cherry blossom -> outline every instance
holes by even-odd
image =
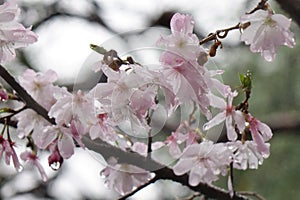
[[[162,66],[161,73],[165,78],[167,83],[172,86],[172,90],[178,99],[180,103],[187,103],[193,101],[198,103],[202,111],[209,119],[211,115],[209,109],[208,110],[209,104],[209,100],[207,96],[209,89],[205,80],[204,75],[204,70],[195,62],[193,63],[184,61],[180,56],[168,52],[164,52],[161,57],[160,61],[162,62]]]
[[[263,56],[265,60],[270,62],[274,60],[276,54],[279,46],[284,45],[293,48],[295,45],[294,35],[289,29],[291,24],[291,20],[280,14],[273,14],[272,12],[263,10],[259,10],[251,14],[246,14],[241,17],[241,23],[245,23],[250,22],[250,26],[249,26],[243,31],[241,36],[241,40],[250,45],[250,50],[253,52],[260,52],[262,56]]]
[[[169,148],[169,152],[171,156],[175,158],[179,158],[182,152],[179,146],[182,143],[186,140],[186,135],[183,134],[178,132],[172,132],[172,134],[167,138],[165,142],[166,144]]]
[[[17,22],[17,18],[19,17],[20,11],[15,1],[8,1],[1,5],[0,6],[0,43],[0,63],[6,63],[10,61],[16,57],[15,49],[25,47],[29,44],[33,43],[37,41],[37,35],[31,31],[31,28],[26,28],[21,24]]]
[[[57,143],[57,148],[58,146],[59,153],[62,157],[66,159],[71,157],[74,153],[74,151],[75,145],[73,141],[73,138],[78,140],[77,135],[75,137],[70,128],[65,127],[56,125],[57,126],[52,125],[54,126],[49,126],[44,129],[43,132],[40,133],[39,140],[35,141],[37,145],[39,148],[44,149],[54,142]],[[79,140],[81,145],[83,143]]]
[[[227,167],[231,161],[230,157],[232,153],[223,143],[215,144],[210,141],[204,141],[199,144],[193,144],[185,148],[179,160],[172,169],[176,175],[182,175],[189,172],[189,185],[195,186],[202,182],[211,184],[210,183],[217,180],[219,174],[225,175],[227,172]]]
[[[153,76],[147,69],[140,66],[132,65],[124,70],[115,71],[110,68],[103,66],[102,70],[108,78],[108,83],[100,83],[95,86],[91,92],[91,93],[98,105],[98,110],[108,113],[111,120],[114,124],[119,125],[128,122],[131,129],[134,134],[141,132],[148,132],[150,128],[146,121],[145,116],[146,118],[149,109],[155,109],[156,107],[154,99],[157,92],[157,88],[153,82]]]
[[[28,161],[28,163],[36,167],[38,170],[41,176],[43,181],[45,182],[49,179],[48,178],[43,167],[40,163],[38,157],[34,152],[26,151],[20,154],[20,158],[24,161]]]
[[[39,115],[34,111],[30,109],[27,109],[15,115],[14,118],[18,121],[17,126],[17,132],[19,137],[22,138],[23,138],[32,134],[32,137],[35,138],[39,135],[41,130],[46,126],[49,125],[49,121],[48,123],[44,118]]]
[[[3,91],[5,90],[0,89],[0,101],[5,101],[9,99],[9,97],[7,93],[8,92]]]
[[[246,141],[243,143],[240,141],[234,141],[236,142],[229,143],[230,148],[234,151],[233,160],[233,167],[237,169],[240,169],[245,170],[249,167],[251,169],[257,169],[259,164],[260,166],[263,162],[263,158],[268,158],[269,154],[261,153],[263,152],[258,151],[257,144],[253,141]],[[269,151],[270,144],[266,143],[265,146],[269,149],[266,151],[270,152]]]
[[[117,139],[117,135],[113,127],[110,122],[110,120],[107,113],[101,113],[103,114],[98,114],[97,119],[93,124],[92,122],[89,130],[89,134],[92,140],[93,139],[100,138],[104,141],[109,142],[115,142]]]
[[[51,153],[49,157],[48,158],[48,163],[50,167],[54,170],[58,170],[62,165],[64,160],[62,156],[60,155],[57,145],[57,143],[53,143],[49,145],[49,149]]]
[[[252,116],[250,115],[249,114],[248,118],[250,130],[252,137],[257,146],[257,150],[263,155],[268,155],[270,154],[269,149],[269,144],[266,144],[265,142],[271,139],[272,135],[273,135],[271,129],[265,124],[261,122]]]
[[[0,155],[0,159],[2,159],[4,153],[5,155],[5,162],[8,166],[10,163],[11,159],[12,159],[14,166],[17,171],[21,171],[23,167],[22,166],[20,163],[17,155],[14,148],[15,143],[10,140],[11,139],[5,139],[1,134],[0,137]]]
[[[57,79],[57,74],[53,70],[49,70],[45,73],[37,72],[37,73],[30,69],[26,69],[23,75],[19,77],[19,81],[20,83],[34,99],[48,110],[50,109],[52,105],[56,102],[56,99],[54,98],[54,94],[61,92],[62,89],[58,87],[53,85],[53,84]]]
[[[220,112],[212,119],[208,122],[204,124],[204,130],[208,130],[213,127],[219,124],[225,120],[227,132],[227,136],[229,140],[234,141],[237,139],[237,133],[236,133],[234,125],[237,125],[238,130],[241,132],[245,129],[245,119],[242,112],[238,110],[235,110],[234,106],[232,104],[233,98],[237,96],[238,93],[236,91],[229,93],[227,99],[227,104],[224,99],[221,98],[211,94],[210,93],[211,105],[212,106],[220,109]]]
[[[194,22],[191,16],[177,13],[172,17],[171,22],[171,28],[172,34],[168,36],[164,37],[162,37],[158,40],[157,45],[161,46],[165,46],[169,52],[177,54],[188,60],[195,60],[199,57],[200,53],[204,51],[200,46],[198,37],[194,34],[192,33],[194,25]]]
[[[113,189],[119,193],[119,194],[123,195],[130,192],[135,188],[145,183],[151,179],[151,174],[148,172],[142,169],[132,165],[126,164],[118,164],[116,159],[112,157],[108,160],[108,166],[102,170],[100,174],[105,177],[105,184],[109,187],[107,188]]]
[[[90,124],[90,121],[95,121],[96,115],[94,109],[93,100],[92,96],[87,95],[89,94],[83,94],[85,93],[80,90],[78,91],[73,93],[73,94],[65,90],[61,90],[63,91],[59,93],[56,93],[54,96],[56,100],[55,105],[54,103],[49,111],[49,116],[55,118],[56,123],[60,125],[64,125],[68,127],[70,126],[72,120],[75,120],[80,122],[86,126],[82,126],[82,133],[83,135],[86,131],[87,126],[86,125]]]
[[[200,139],[200,135],[198,131],[198,128],[191,127],[188,121],[184,121],[184,122],[180,124],[176,131],[171,133],[171,135],[167,137],[166,141],[165,139],[166,146],[168,146],[170,155],[174,158],[179,158],[182,152],[181,148],[182,149],[187,146],[197,143],[198,143],[198,139]]]

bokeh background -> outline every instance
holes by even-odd
[[[17,76],[21,74],[27,67],[44,72],[49,69],[54,69],[60,76],[58,84],[66,86],[69,90],[90,88],[99,80],[99,75],[93,74],[91,68],[96,61],[101,58],[88,47],[92,43],[101,45],[108,49],[117,49],[121,56],[131,55],[139,62],[143,64],[153,64],[158,63],[152,59],[157,58],[160,52],[152,51],[155,46],[155,42],[161,34],[169,34],[169,22],[172,15],[176,12],[191,14],[195,21],[195,31],[200,39],[216,30],[228,27],[237,24],[239,16],[255,7],[258,1],[234,0],[217,1],[195,0],[145,0],[141,1],[131,0],[19,0],[22,11],[22,16],[20,20],[27,26],[33,25],[33,29],[39,36],[39,41],[35,44],[18,52],[18,58],[6,66],[10,72]],[[274,62],[268,63],[262,59],[260,55],[251,53],[248,47],[239,41],[239,31],[232,31],[223,43],[223,49],[219,49],[216,57],[209,62],[210,67],[226,70],[222,77],[224,82],[234,87],[239,86],[238,74],[251,70],[253,80],[253,90],[250,102],[250,112],[260,120],[270,125],[274,132],[274,136],[271,142],[271,155],[258,170],[235,171],[235,186],[237,191],[256,191],[267,199],[277,200],[286,199],[300,199],[300,153],[299,149],[300,129],[300,70],[299,43],[292,49],[281,47]],[[47,156],[42,157],[42,162],[51,180],[42,184],[37,171],[25,168],[23,172],[17,174],[12,166],[6,166],[1,160],[0,169],[0,199],[115,199],[118,195],[106,188],[99,173],[104,166],[101,156],[93,152],[76,149],[77,153],[70,159],[65,162],[61,170],[55,172],[47,167]],[[190,190],[176,183],[168,181],[158,181],[134,195],[131,199],[186,199],[192,194]],[[291,28],[295,35],[296,42],[300,40],[299,27],[294,21]],[[279,13],[285,13],[275,1],[270,1],[273,8]],[[216,184],[226,188],[226,181],[224,177]],[[23,150],[20,144],[19,151]]]

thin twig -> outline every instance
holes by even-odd
[[[218,39],[218,38],[222,39],[226,37],[229,31],[235,30],[236,29],[240,29],[240,25],[242,24],[238,23],[237,25],[224,29],[222,29],[218,30],[214,33],[209,34],[206,38],[202,39],[199,43],[201,45],[210,41]]]
[[[185,200],[193,200],[194,198],[204,196],[200,193],[196,193],[192,194],[189,198],[188,196]]]
[[[145,183],[146,184],[141,185],[129,193],[119,198],[118,200],[125,200],[129,197],[132,196],[139,191],[151,184],[157,181],[158,180],[155,176],[154,178]]]
[[[237,193],[239,193],[239,194],[247,196],[252,196],[258,199],[259,200],[265,200],[265,198],[259,194],[255,192],[242,191]]]

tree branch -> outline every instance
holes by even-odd
[[[136,193],[142,189],[155,182],[158,180],[157,177],[155,177],[146,183],[136,188],[136,189],[129,193],[125,195],[118,199],[119,200],[125,200],[129,197],[134,195]]]
[[[1,64],[0,66],[0,76],[16,91],[22,100],[26,103],[27,107],[32,109],[48,121],[53,124],[55,123],[55,120],[52,118],[51,120],[48,115],[48,111],[34,100],[27,92],[8,72]]]

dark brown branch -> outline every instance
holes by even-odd
[[[294,21],[300,26],[300,1],[298,0],[276,0],[277,2],[285,12],[287,12]]]
[[[92,150],[102,155],[106,159],[112,156],[117,158],[119,163],[126,163],[131,164],[144,169],[148,171],[153,171],[156,175],[156,180],[162,179],[166,179],[178,182],[190,188],[195,191],[199,192],[204,195],[211,198],[226,200],[244,200],[249,199],[243,196],[237,194],[231,199],[229,192],[220,188],[214,186],[201,183],[197,186],[191,186],[188,182],[188,176],[187,174],[180,176],[175,175],[171,169],[158,163],[154,161],[148,157],[144,157],[136,153],[131,153],[123,151],[120,149],[110,145],[98,139],[94,141],[87,137],[83,137],[83,141],[87,148]]]
[[[32,109],[36,111],[37,113],[43,117],[48,121],[53,124],[55,123],[54,119],[50,119],[48,115],[48,111],[34,100],[27,92],[8,72],[1,64],[0,67],[0,76],[17,92],[21,99],[25,102],[27,107]]]
[[[231,31],[236,29],[240,29],[240,23],[237,24],[237,25],[224,29],[218,30],[214,33],[209,34],[206,38],[202,39],[199,43],[201,45],[210,41],[215,40],[219,38],[222,39],[226,37],[230,30]]]
[[[157,177],[155,177],[146,183],[136,188],[136,189],[129,193],[125,195],[118,199],[119,200],[125,200],[131,196],[132,196],[136,193],[142,189],[155,182],[158,180]]]

